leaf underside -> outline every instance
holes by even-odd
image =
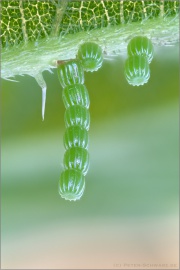
[[[6,1],[2,0],[1,3],[1,39],[2,47],[16,46],[22,43],[34,42],[44,38],[46,39],[52,36],[62,36],[83,31],[88,31],[95,29],[111,26],[126,24],[130,22],[136,22],[154,18],[157,17],[164,17],[175,16],[179,11],[179,1],[108,1],[78,1],[56,0],[39,1],[29,0]]]

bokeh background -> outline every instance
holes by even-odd
[[[17,76],[18,83],[1,80],[2,146],[1,176],[2,214],[2,234],[1,268],[7,269],[179,269],[178,262],[178,108],[179,70],[179,48],[178,44],[174,47],[155,47],[155,55],[151,65],[151,77],[148,84],[141,87],[133,87],[127,84],[124,77],[124,62],[126,57],[115,56],[105,60],[103,66],[98,72],[85,74],[85,84],[88,88],[91,102],[90,111],[91,116],[90,141],[89,149],[91,162],[90,169],[86,177],[86,190],[80,201],[74,202],[65,201],[58,195],[58,180],[63,167],[62,163],[64,152],[63,142],[64,126],[64,108],[62,100],[62,92],[55,69],[53,74],[44,71],[44,76],[47,83],[47,100],[44,123],[41,118],[41,91],[35,80],[28,76]]]

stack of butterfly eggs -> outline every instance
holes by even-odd
[[[76,59],[65,61],[59,61],[60,63],[58,67],[58,75],[60,83],[63,88],[62,98],[66,109],[64,118],[66,129],[64,136],[64,146],[66,150],[63,162],[64,166],[64,170],[61,174],[59,184],[59,193],[61,197],[67,200],[74,201],[80,199],[84,192],[85,186],[85,175],[87,174],[89,167],[89,158],[88,147],[89,141],[88,132],[90,125],[90,121],[89,106],[90,104],[88,91],[84,84],[84,71],[97,71],[102,65],[103,59],[102,50],[97,44],[90,42],[86,42],[79,47]]]
[[[127,50],[128,54],[128,57],[125,63],[125,75],[126,79],[130,85],[137,86],[147,83],[150,77],[150,69],[149,65],[151,62],[153,58],[154,51],[153,46],[151,40],[144,36],[137,36],[133,38],[132,38],[128,44]]]

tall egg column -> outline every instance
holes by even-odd
[[[64,118],[66,129],[64,136],[64,146],[66,150],[63,161],[64,166],[64,170],[61,174],[59,182],[59,193],[61,197],[67,200],[74,201],[80,199],[83,194],[85,187],[85,175],[87,174],[89,166],[89,161],[88,144],[89,140],[88,135],[88,131],[90,126],[89,101],[89,95],[87,90],[84,84],[84,71],[82,65],[79,60],[68,60],[70,61],[65,61],[58,66],[58,74],[60,83],[63,88],[63,92],[62,96],[64,104],[66,109]]]

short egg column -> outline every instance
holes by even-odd
[[[133,38],[132,38],[128,44],[127,49],[128,57],[125,63],[125,77],[128,83],[133,86],[138,86],[143,85],[148,82],[148,81],[150,77],[150,66],[149,66],[153,58],[154,50],[153,45],[150,39],[149,39],[145,36],[137,36]]]

